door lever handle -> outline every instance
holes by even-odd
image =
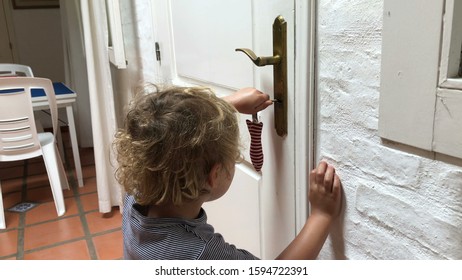
[[[280,63],[281,59],[281,57],[277,54],[273,56],[267,57],[257,57],[255,53],[250,49],[246,48],[238,48],[234,50],[236,51],[240,51],[246,54],[252,61],[256,66],[276,65],[276,64]]]
[[[251,60],[257,66],[273,65],[274,100],[277,100],[274,104],[274,112],[275,128],[278,135],[282,137],[287,136],[288,121],[287,116],[288,110],[287,103],[288,99],[287,62],[287,24],[282,16],[278,16],[274,21],[273,26],[273,56],[259,57],[251,50],[246,48],[237,48],[236,51],[244,52]]]

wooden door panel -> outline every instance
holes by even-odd
[[[237,164],[234,179],[229,191],[219,200],[206,203],[204,207],[207,213],[209,223],[213,225],[216,231],[222,234],[227,242],[235,245],[239,248],[245,249],[257,256],[261,258],[260,233],[260,204],[259,193],[261,180],[261,176],[257,174],[248,166],[244,164]]]
[[[185,0],[174,0],[172,4],[172,23],[174,47],[176,62],[177,74],[182,77],[186,77],[207,83],[214,84],[234,89],[245,87],[254,84],[252,65],[242,54],[236,53],[235,49],[239,47],[252,47],[252,18],[251,1],[245,0],[224,1],[208,0],[193,1]]]

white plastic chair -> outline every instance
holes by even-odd
[[[20,64],[6,63],[0,63],[0,78],[3,77],[34,77],[33,72],[30,66]],[[60,154],[63,158],[64,156],[64,150],[63,143],[61,135],[60,130],[58,130],[58,134],[56,136],[58,143]],[[36,123],[38,131],[39,132],[43,132],[43,128],[41,123],[39,119],[36,119]]]
[[[65,212],[65,207],[62,189],[70,189],[62,162],[57,149],[55,136],[58,128],[57,121],[57,109],[55,95],[52,83],[49,79],[24,77],[10,77],[8,78],[0,78],[0,162],[23,160],[33,158],[41,155],[43,157],[48,175],[58,216],[62,216]],[[44,89],[49,102],[53,128],[53,133],[46,132],[42,133],[37,133],[34,117],[31,96],[31,89]],[[0,229],[6,229],[6,224],[4,215],[3,202],[0,184]]]
[[[19,76],[34,77],[31,67],[27,66],[28,65],[14,64],[4,63],[0,63],[0,77],[11,76]]]

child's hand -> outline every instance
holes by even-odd
[[[335,174],[335,170],[333,166],[329,165],[325,162],[321,162],[310,174],[310,182],[309,199],[311,206],[311,214],[308,218],[304,226],[296,237],[282,253],[276,259],[316,259],[325,242],[334,221],[340,213],[342,197],[342,186],[339,177]]]
[[[231,95],[227,96],[223,98],[225,100],[235,107],[238,112],[245,114],[254,114],[266,108],[272,104],[272,102],[269,98],[269,95],[262,92],[254,88],[243,88]]]
[[[310,176],[310,181],[309,200],[311,204],[311,215],[318,215],[328,219],[331,222],[339,215],[341,207],[342,195],[342,185],[338,175],[336,174],[333,166],[329,165],[325,162],[320,162],[317,168],[311,171]]]

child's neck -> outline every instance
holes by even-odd
[[[199,215],[203,202],[204,201],[196,200],[197,201],[186,202],[178,206],[177,206],[172,203],[160,205],[150,205],[148,211],[147,216],[154,218],[175,218],[192,219],[196,219]]]

